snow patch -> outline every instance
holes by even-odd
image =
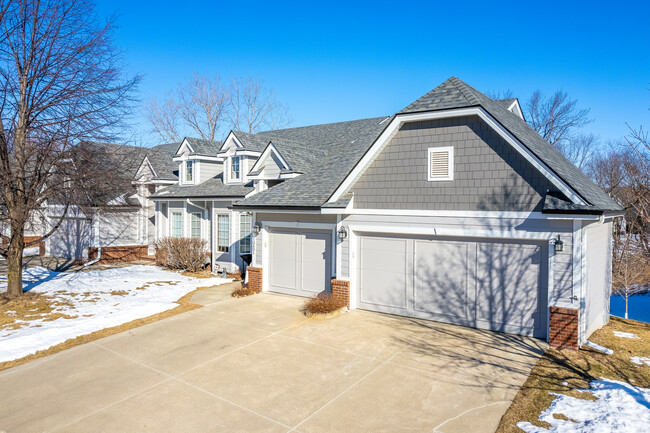
[[[52,312],[77,317],[70,319],[61,318],[52,321],[38,320],[26,322],[25,326],[14,330],[4,330],[0,332],[0,362],[18,359],[63,342],[69,339],[110,327],[117,326],[136,319],[153,315],[177,307],[176,300],[199,287],[205,287],[232,282],[230,278],[196,278],[184,276],[178,273],[166,271],[159,267],[140,265],[114,269],[72,273],[55,272],[41,267],[29,268],[24,271],[23,284],[24,289],[48,295],[69,305],[58,305]],[[0,291],[6,290],[7,276],[0,276]]]
[[[558,397],[552,402],[551,406],[540,415],[539,420],[551,424],[549,429],[535,426],[528,422],[520,422],[515,425],[527,433],[589,433],[612,432],[638,433],[647,432],[650,425],[650,389],[637,387],[624,382],[606,379],[602,379],[590,383],[591,389],[579,390],[591,393],[598,399],[594,401],[580,399],[561,394],[554,394]],[[552,414],[562,414],[571,420],[555,419]]]
[[[587,340],[585,343],[585,345],[593,349],[601,352],[605,354],[609,355],[613,354],[613,350],[610,349]]]
[[[638,365],[644,365],[650,366],[650,357],[644,357],[634,356],[630,358],[631,362]]]
[[[622,338],[635,339],[639,339],[639,337],[633,333],[624,332],[620,331],[613,331],[614,336]]]

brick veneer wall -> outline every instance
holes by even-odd
[[[333,298],[343,300],[347,304],[347,308],[350,309],[350,282],[348,281],[331,278],[331,284],[332,294]]]
[[[262,291],[262,279],[263,275],[262,272],[262,268],[247,266],[248,278],[248,287],[260,292]]]
[[[102,247],[100,264],[106,263],[125,262],[138,260],[142,259],[148,255],[148,245],[135,245],[133,246]],[[98,249],[95,247],[88,247],[88,255],[89,261],[93,260],[97,258]]]
[[[41,239],[41,237],[39,236],[24,236],[24,240],[25,244]],[[45,242],[41,240],[38,244],[39,250],[39,256],[44,256],[45,254]]]
[[[552,306],[549,308],[550,316],[549,343],[551,348],[557,349],[579,350],[578,335],[579,314],[577,309],[558,307]]]

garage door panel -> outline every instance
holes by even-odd
[[[407,237],[372,235],[359,235],[358,275],[360,308],[446,322],[485,329],[542,337],[546,337],[546,263],[544,246],[533,242],[517,241],[493,241],[464,238]]]
[[[270,246],[270,290],[295,295],[308,296],[328,290],[331,273],[331,232],[323,230],[272,229],[269,236]]]
[[[477,268],[477,304],[476,308],[477,320],[485,322],[492,329],[509,332],[532,333],[540,323],[539,310],[539,297],[541,250],[540,246],[517,244],[483,243],[478,245]]]
[[[303,235],[302,268],[301,267],[302,278],[302,290],[313,293],[319,293],[327,289],[326,285],[329,280],[331,265],[331,248],[330,250],[331,237],[330,233],[312,233],[308,232]]]
[[[272,232],[270,237],[272,262],[271,263],[270,282],[274,289],[279,289],[298,290],[298,277],[297,272],[299,266],[296,236],[292,233],[278,232]]]
[[[468,274],[473,265],[469,258],[469,247],[467,243],[459,242],[415,241],[415,268],[416,272],[414,309],[419,312],[447,316],[451,318],[468,319],[470,298],[469,293]]]
[[[360,302],[371,307],[384,307],[382,311],[394,312],[390,309],[406,310],[408,306],[407,255],[407,240],[402,239],[380,238],[369,237],[360,239],[360,267],[364,270],[360,274],[360,283],[361,291]]]

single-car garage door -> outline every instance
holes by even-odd
[[[405,237],[367,234],[359,237],[358,273],[359,277],[359,307],[364,309],[440,321],[474,327],[546,338],[546,276],[545,246],[540,243],[479,240],[458,238],[445,238]]]
[[[80,260],[85,257],[92,238],[90,221],[85,218],[64,218],[58,229],[52,234],[48,240],[50,243],[50,256],[67,258],[75,260]]]
[[[270,240],[270,291],[303,296],[310,296],[314,294],[329,290],[331,274],[331,248],[332,236],[331,231],[325,230],[277,229],[272,229],[269,234]]]

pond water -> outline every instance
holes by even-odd
[[[650,323],[650,291],[644,294],[630,295],[628,302],[628,318],[631,319]],[[610,301],[610,314],[619,317],[624,317],[625,309],[625,301],[623,297],[619,296],[611,296]]]

